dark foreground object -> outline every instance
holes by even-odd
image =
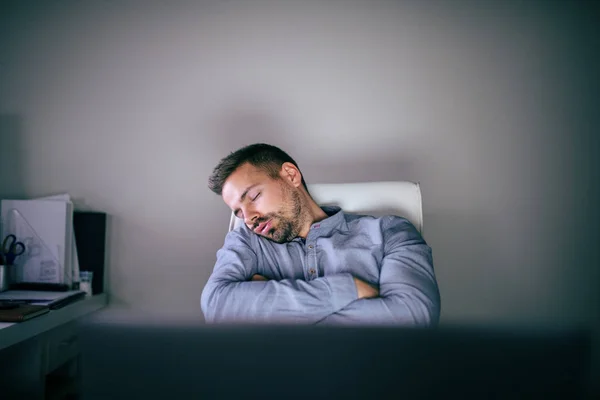
[[[234,327],[131,325],[89,322],[81,326],[83,380],[81,386],[83,399],[194,398],[203,399],[290,399],[375,398],[406,399],[455,398],[459,399],[586,398],[590,348],[589,336],[580,332],[475,329],[471,328],[426,330],[387,328],[334,328],[298,326],[238,326]]]

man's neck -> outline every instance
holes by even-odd
[[[297,237],[306,238],[311,226],[315,223],[324,220],[329,216],[317,205],[312,198],[309,198],[309,201],[306,207],[306,214],[304,225]]]

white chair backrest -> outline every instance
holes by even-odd
[[[404,181],[392,181],[387,182],[341,183],[325,183],[308,185],[309,192],[315,201],[322,206],[333,205],[341,207],[345,212],[377,216],[390,215],[400,216],[409,220],[422,235],[423,227],[422,196],[419,183]],[[229,231],[233,230],[244,222],[240,219],[235,217],[232,212],[230,220]]]

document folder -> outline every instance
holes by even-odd
[[[28,320],[32,318],[46,313],[50,311],[50,307],[43,305],[37,305],[23,304],[17,306],[13,308],[8,308],[4,309],[0,308],[0,322],[22,322]]]

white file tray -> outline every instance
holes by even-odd
[[[63,264],[59,261],[58,254],[64,250],[59,248],[51,249],[40,237],[30,224],[17,209],[10,209],[5,215],[2,238],[5,238],[8,234],[12,234],[16,236],[17,240],[25,245],[25,252],[14,260],[14,268],[11,268],[13,276],[11,278],[11,282],[44,283],[52,283],[63,284],[67,282],[71,282],[70,271],[66,271]]]

